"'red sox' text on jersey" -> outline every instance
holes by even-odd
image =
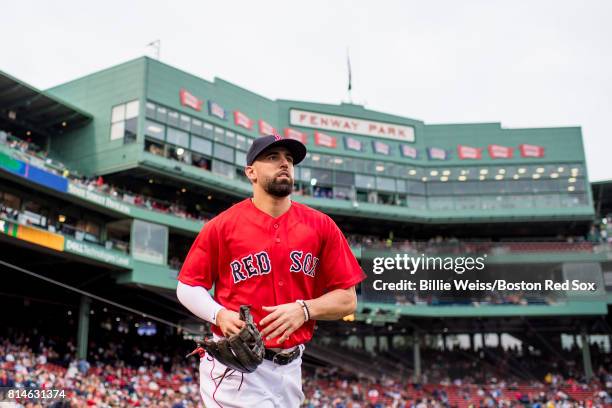
[[[251,311],[256,324],[269,313],[262,310],[262,306],[271,306],[316,298],[331,290],[350,288],[363,280],[365,276],[338,226],[327,215],[299,203],[292,202],[290,209],[280,217],[274,218],[258,209],[249,198],[233,206],[205,224],[188,253],[178,278],[182,283],[193,286],[202,286],[208,290],[215,286],[214,297],[217,302],[229,310],[238,311],[240,305],[248,304],[252,305]],[[308,321],[291,335],[281,346],[287,348],[310,341],[313,333],[315,321]],[[275,339],[266,342],[266,347],[280,347]],[[217,326],[213,326],[213,331],[219,335],[223,335]]]

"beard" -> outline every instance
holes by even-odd
[[[281,179],[278,177],[274,177],[265,180],[262,186],[265,191],[272,196],[282,198],[290,195],[293,189],[293,178],[285,179]]]

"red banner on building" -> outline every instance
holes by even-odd
[[[277,130],[271,125],[263,120],[260,119],[258,123],[259,127],[259,133],[262,135],[270,135],[277,134]]]
[[[331,136],[328,135],[321,132],[315,131],[314,134],[315,140],[315,144],[321,146],[323,146],[331,148],[336,148],[337,144],[337,141],[335,137]]]
[[[512,158],[513,156],[513,148],[504,146],[498,145],[493,144],[488,146],[488,150],[490,158]]]
[[[179,93],[180,97],[180,101],[181,105],[189,107],[197,111],[201,111],[202,107],[203,101],[198,99],[198,98],[186,90],[181,88]]]
[[[544,157],[544,147],[535,145],[525,144],[520,144],[519,146],[520,152],[522,157],[532,157],[539,158]]]
[[[308,138],[307,134],[304,133],[291,128],[285,128],[284,130],[284,134],[286,138],[294,139],[299,141],[303,143],[303,144],[307,144]]]
[[[239,111],[234,111],[234,121],[236,125],[243,127],[247,129],[251,130],[253,126],[253,120],[241,112]]]
[[[470,147],[471,146],[458,145],[457,148],[459,158],[463,160],[466,159],[478,159],[478,160],[482,158],[482,148]]]

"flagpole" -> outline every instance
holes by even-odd
[[[347,48],[347,58],[348,78],[348,90],[347,88],[349,103],[353,104],[352,97],[352,76],[350,58],[350,51],[348,47]]]

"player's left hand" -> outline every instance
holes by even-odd
[[[261,334],[266,341],[280,336],[278,343],[281,343],[288,339],[292,333],[304,324],[305,318],[302,306],[296,302],[272,306],[263,306],[262,309],[270,313],[259,322],[259,328],[263,327]]]

